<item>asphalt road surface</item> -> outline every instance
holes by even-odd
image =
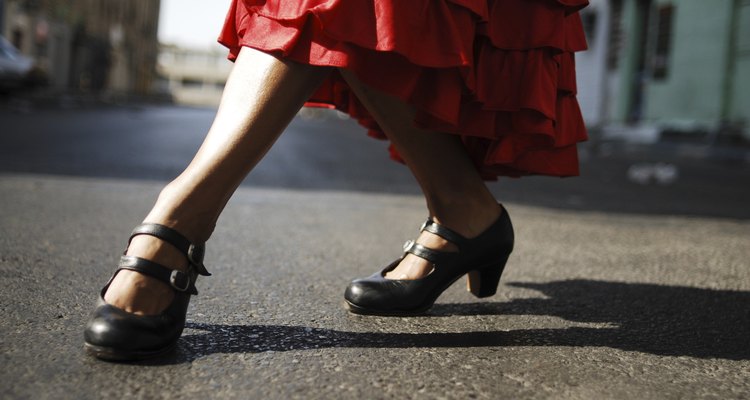
[[[370,274],[398,256],[404,240],[413,238],[426,212],[406,168],[386,160],[385,143],[367,138],[353,123],[335,118],[297,119],[230,202],[207,248],[207,265],[214,276],[198,280],[199,295],[192,299],[188,326],[173,355],[148,363],[118,364],[93,360],[82,352],[82,329],[100,288],[112,272],[129,230],[140,221],[162,186],[187,163],[211,120],[212,111],[146,107],[90,110],[49,110],[23,114],[0,111],[0,302],[0,398],[168,398],[288,398],[677,399],[750,399],[750,224],[748,220],[747,165],[735,160],[688,157],[672,151],[621,151],[584,149],[584,178],[501,180],[492,187],[505,203],[516,226],[517,243],[496,296],[481,301],[470,296],[459,282],[446,291],[427,315],[414,318],[365,317],[348,314],[342,306],[343,289],[351,278]]]
[[[528,177],[521,179],[502,179],[490,186],[500,200],[564,209],[627,213],[706,216],[750,219],[750,157],[715,157],[699,148],[687,148],[658,146],[636,147],[624,144],[588,144],[581,149],[581,178]],[[200,144],[214,114],[214,110],[169,107],[110,108],[83,110],[46,110],[22,113],[0,112],[0,172],[25,173],[164,181],[173,178],[185,167]],[[364,130],[352,121],[339,120],[334,114],[317,112],[310,118],[299,118],[293,122],[268,155],[246,180],[246,186],[284,188],[300,190],[338,190],[401,194],[419,194],[418,189],[407,168],[388,160],[387,143],[367,137]],[[660,165],[671,167],[672,177],[666,180],[649,178],[649,168],[654,169]]]

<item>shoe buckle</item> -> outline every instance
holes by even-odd
[[[170,277],[170,285],[176,290],[181,292],[185,292],[189,289],[191,284],[189,275],[178,270],[172,270]]]
[[[205,246],[201,245],[197,246],[192,244],[188,247],[187,257],[190,263],[194,265],[201,265],[203,261],[205,253]]]
[[[408,240],[404,243],[403,247],[403,251],[406,252],[414,245],[414,240]]]

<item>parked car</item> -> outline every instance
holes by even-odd
[[[38,80],[38,72],[35,68],[35,62],[30,58],[25,56],[8,41],[4,37],[0,36],[0,90],[6,91],[21,88],[27,87]]]

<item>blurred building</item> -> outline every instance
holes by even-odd
[[[157,34],[160,4],[159,0],[0,0],[2,34],[25,54],[34,58],[47,75],[51,87],[59,89],[74,89],[86,91],[145,95],[152,92],[156,76],[156,64],[158,49]]]
[[[589,127],[606,133],[640,135],[647,141],[669,132],[706,137],[708,141],[750,139],[750,0],[590,0],[592,5],[581,12],[590,46],[590,51],[578,55],[577,60],[581,106]]]
[[[191,49],[170,45],[162,45],[159,55],[157,68],[160,78],[164,80],[162,89],[171,94],[173,99],[176,103],[195,106],[207,106],[214,107],[218,106],[224,86],[233,64],[227,60],[227,51],[222,48],[206,49]]]

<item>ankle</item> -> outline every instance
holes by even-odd
[[[455,231],[463,236],[467,238],[472,238],[477,236],[486,230],[502,214],[503,210],[494,198],[478,200],[465,198],[454,201],[434,203],[429,203],[430,216],[436,222]]]
[[[156,203],[143,222],[160,224],[172,228],[194,243],[204,243],[210,238],[218,218],[217,206],[200,199],[200,197],[183,187],[177,179],[166,186],[161,192]]]

